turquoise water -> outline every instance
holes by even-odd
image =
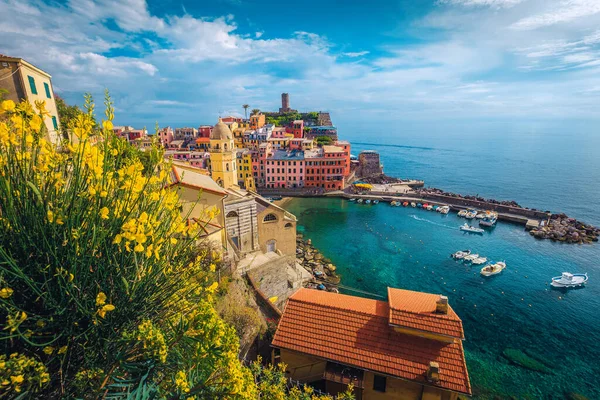
[[[461,233],[458,228],[464,221],[453,214],[445,216],[426,210],[390,206],[384,203],[369,206],[338,199],[293,199],[285,206],[299,218],[298,230],[337,265],[344,285],[385,296],[387,286],[444,294],[449,296],[450,303],[463,320],[466,335],[465,352],[476,399],[506,398],[511,395],[518,399],[562,399],[569,392],[580,393],[590,399],[600,399],[600,285],[598,261],[600,257],[600,245],[566,245],[534,240],[518,225],[503,223],[481,236]],[[502,274],[488,278],[480,277],[478,266],[469,266],[449,258],[450,253],[468,248],[495,261],[506,260],[507,268]],[[550,278],[559,275],[562,271],[589,272],[590,282],[586,288],[565,292],[549,289]],[[510,363],[503,355],[505,349],[521,350],[543,363],[549,370],[545,373],[535,372]],[[535,199],[533,193],[509,192],[506,198],[550,203],[547,208],[562,206],[562,200],[553,200],[543,196]],[[580,218],[594,219],[584,202],[579,202],[568,211]],[[478,187],[492,196],[503,191],[480,177]],[[421,170],[406,168],[401,176],[425,177]],[[441,166],[427,168],[429,175],[444,174],[446,170]],[[457,189],[463,185],[463,179],[453,178]],[[385,164],[388,170],[390,164],[402,165],[406,159]],[[394,156],[403,150],[391,148]],[[568,193],[563,193],[563,201],[568,200]],[[453,189],[440,184],[443,189]]]

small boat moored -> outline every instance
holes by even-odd
[[[352,202],[356,201],[356,198],[352,198],[350,199],[348,200]]]
[[[451,255],[452,258],[457,259],[463,259],[471,254],[471,250],[464,250],[462,251],[458,251],[452,254]]]
[[[379,200],[375,199],[377,200],[373,200],[373,204],[379,204]]]
[[[479,224],[480,226],[491,227],[495,225],[497,221],[497,215],[489,214],[491,215],[486,215],[484,218],[479,221]]]
[[[477,210],[467,210],[467,213],[465,214],[465,218],[470,219],[474,219],[477,215],[478,214]]]
[[[563,272],[561,276],[552,278],[551,286],[557,288],[571,288],[583,286],[588,280],[588,276],[587,273],[582,274],[580,273],[573,274],[568,272]]]
[[[421,203],[417,203],[417,208],[423,208],[423,204]]]
[[[368,198],[365,202],[365,204],[371,204],[371,200],[369,199]]]
[[[471,226],[466,223],[461,226],[460,225],[460,230],[466,232],[472,233],[483,234],[484,230],[483,229]]]
[[[358,198],[357,203],[363,203],[363,199],[361,199],[363,198],[359,199]]]
[[[489,260],[485,257],[479,257],[473,260],[472,259],[472,264],[476,265],[480,265],[485,263]]]
[[[460,210],[457,215],[460,217],[465,217],[467,213],[467,210]]]
[[[490,276],[498,274],[502,272],[506,267],[506,263],[504,262],[496,262],[498,263],[488,265],[482,268],[480,273],[484,276]]]
[[[450,207],[447,205],[446,205],[439,207],[438,210],[441,214],[448,214],[450,210]]]
[[[416,203],[414,202],[412,202],[410,203],[411,207],[415,208],[416,207]]]
[[[470,254],[464,257],[465,262],[466,261],[472,261],[478,258],[479,258],[479,254]]]
[[[402,206],[406,207],[410,204],[406,201],[402,203]]]
[[[392,201],[391,201],[390,205],[392,206],[396,206],[397,204],[398,203],[394,200]]]

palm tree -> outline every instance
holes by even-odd
[[[251,111],[251,115],[259,114],[260,112],[260,110],[258,109],[254,109]]]
[[[245,117],[247,120],[247,111],[249,107],[249,105],[247,104],[243,104],[242,107],[244,108],[245,112]]]

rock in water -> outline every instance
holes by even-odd
[[[503,352],[504,357],[514,364],[530,370],[545,373],[549,373],[552,371],[542,363],[530,357],[523,352],[516,349],[506,348]]]

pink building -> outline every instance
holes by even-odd
[[[304,136],[303,127],[304,129],[304,121],[302,120],[296,120],[292,122],[291,127],[291,132],[294,136],[294,138],[303,138]]]
[[[201,138],[209,138],[213,128],[214,127],[205,125],[206,126],[200,126],[198,129],[198,136]]]
[[[173,140],[174,136],[172,127],[167,127],[159,130],[158,134],[160,143],[164,146],[168,146]]]
[[[292,150],[302,150],[304,138],[298,138],[294,137],[289,140],[289,149]]]
[[[305,186],[305,166],[304,153],[301,151],[291,151],[275,150],[272,154],[266,161],[266,181],[265,186],[268,188],[300,188]]]

